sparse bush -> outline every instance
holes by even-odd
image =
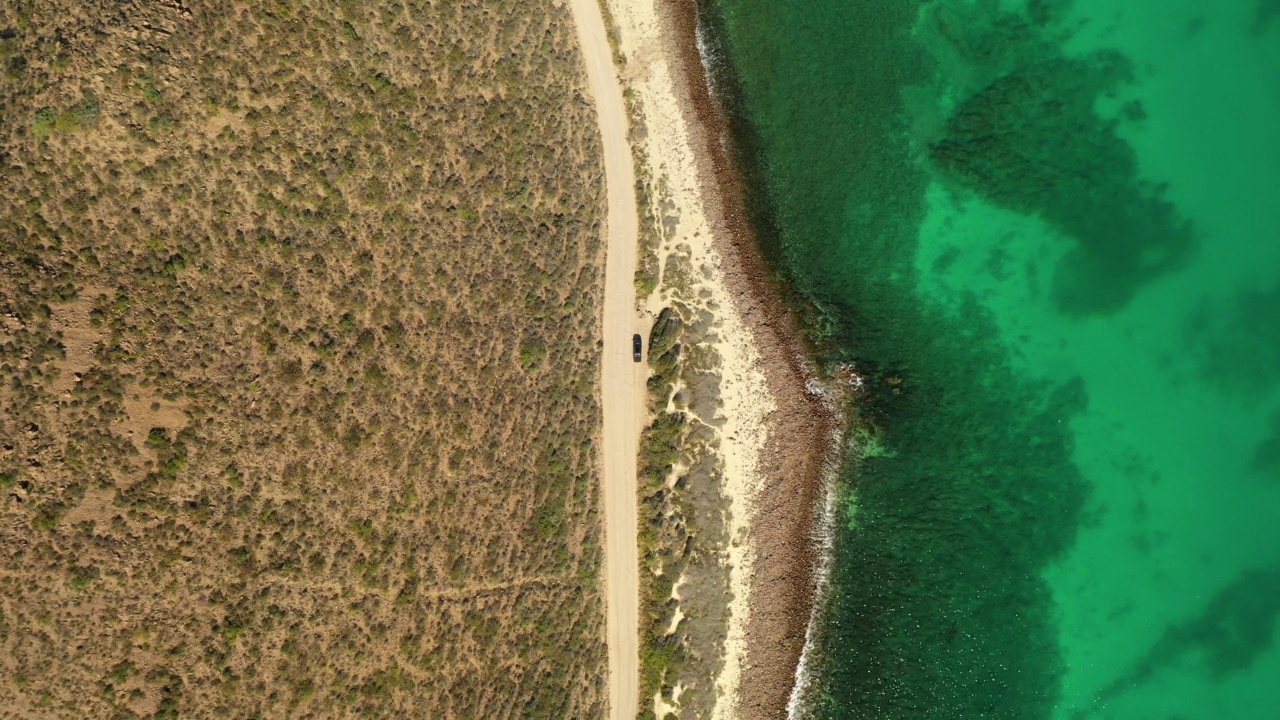
[[[592,108],[580,101],[576,36],[566,9],[532,1],[370,4],[290,0],[262,5],[98,4],[51,0],[36,13],[23,1],[0,5],[1,52],[29,63],[0,87],[0,387],[0,480],[14,517],[0,532],[8,552],[0,633],[12,639],[0,661],[0,702],[18,713],[89,717],[391,717],[420,713],[460,717],[591,717],[603,710],[598,473],[595,437],[602,172]]]

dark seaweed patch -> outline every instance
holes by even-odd
[[[1189,318],[1184,329],[1184,342],[1189,354],[1197,359],[1199,372],[1213,385],[1226,392],[1247,400],[1262,397],[1280,380],[1280,282],[1268,289],[1246,288],[1238,292],[1232,304],[1225,307],[1209,301],[1203,302]]]
[[[930,147],[929,158],[949,175],[1001,205],[1019,212],[1037,215],[1075,241],[1055,274],[1053,295],[1060,312],[1072,315],[1110,314],[1124,307],[1142,286],[1185,265],[1196,245],[1190,225],[1160,193],[1139,180],[1135,151],[1117,133],[1118,121],[1102,118],[1095,110],[1095,100],[1129,77],[1128,61],[1112,53],[1085,59],[1052,58],[1021,66],[987,85],[960,104],[946,124],[944,137]]]
[[[1280,481],[1280,411],[1276,411],[1271,418],[1270,434],[1255,448],[1252,460],[1252,469],[1261,474],[1275,481]]]
[[[1199,616],[1169,628],[1144,656],[1126,673],[1104,688],[1095,699],[1095,707],[1137,685],[1145,683],[1162,670],[1182,665],[1187,658],[1198,660],[1203,673],[1213,682],[1220,682],[1232,675],[1247,669],[1273,644],[1276,620],[1280,613],[1280,565],[1246,572],[1218,593]]]
[[[1049,717],[1062,671],[1051,616],[1052,601],[1039,571],[1073,543],[1086,488],[1071,460],[1071,445],[1060,421],[1082,410],[1086,399],[1078,381],[1053,389],[1032,385],[1010,372],[988,340],[952,328],[919,357],[911,392],[886,414],[892,428],[884,436],[890,452],[864,461],[855,480],[860,504],[855,531],[839,538],[831,614],[839,620],[829,632],[831,692],[822,706],[824,716],[894,718]]]
[[[858,514],[837,534],[828,611],[812,666],[816,690],[807,698],[817,717],[919,720],[923,718],[1048,718],[1056,698],[1062,666],[1053,623],[1053,602],[1041,570],[1073,543],[1087,487],[1074,465],[1068,422],[1087,400],[1078,380],[1055,386],[1022,376],[1011,365],[992,318],[976,301],[949,313],[926,302],[917,291],[915,263],[930,174],[912,145],[903,90],[929,81],[931,70],[926,50],[910,39],[922,7],[917,2],[827,0],[803,4],[742,2],[751,11],[710,22],[710,40],[735,66],[718,68],[719,88],[727,95],[761,242],[799,297],[822,363],[853,362],[864,382],[858,418],[882,443],[881,451],[846,470],[845,482],[857,489]],[[985,77],[1008,70],[1000,55]],[[1061,3],[1043,2],[1046,23]],[[715,33],[725,33],[730,42],[716,43]]]
[[[1268,30],[1273,20],[1280,16],[1280,0],[1258,0],[1252,30],[1254,35],[1262,35]]]

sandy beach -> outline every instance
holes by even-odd
[[[785,718],[812,606],[815,562],[814,528],[821,499],[821,478],[834,421],[819,399],[805,391],[809,375],[794,324],[773,287],[744,218],[742,188],[726,154],[724,120],[707,89],[696,44],[693,3],[659,3],[654,0],[607,0],[625,62],[620,75],[638,102],[644,131],[633,136],[659,188],[664,230],[658,253],[660,262],[675,252],[687,257],[696,281],[681,301],[705,317],[713,317],[714,332],[706,338],[720,360],[720,406],[715,429],[723,475],[720,491],[729,503],[728,544],[724,557],[732,595],[712,718]],[[671,300],[671,288],[665,283],[648,298],[648,313],[655,314]],[[658,700],[655,715],[681,710]]]

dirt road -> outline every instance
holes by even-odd
[[[634,191],[635,178],[622,93],[597,0],[569,0],[586,65],[589,90],[596,107],[603,144],[608,205],[603,334],[602,384],[603,424],[603,499],[605,507],[606,597],[610,716],[613,720],[634,720],[638,707],[638,573],[636,484],[638,439],[643,417],[645,365],[632,360],[631,339],[634,332],[647,336],[647,327],[636,310],[634,280],[637,252],[638,217]]]

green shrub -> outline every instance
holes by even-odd
[[[32,132],[37,137],[44,137],[48,135],[53,131],[57,121],[57,112],[51,108],[43,108],[35,114],[32,125]]]
[[[55,133],[67,133],[96,123],[100,112],[100,106],[96,97],[88,96],[69,109],[59,112],[49,107],[43,108],[36,112],[32,124],[32,133],[37,137],[45,137]]]
[[[90,586],[99,576],[100,572],[97,567],[87,566],[76,566],[69,569],[70,583],[73,588],[77,590],[83,590]]]

